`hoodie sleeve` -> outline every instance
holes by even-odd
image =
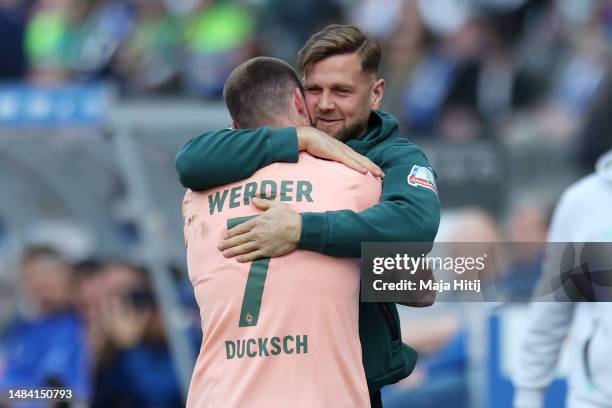
[[[539,408],[543,407],[546,390],[555,377],[559,356],[573,318],[574,308],[574,303],[568,302],[535,302],[530,305],[527,328],[521,349],[520,362],[514,377],[514,383],[516,390],[514,401],[514,408]]]
[[[255,130],[245,129],[238,130],[226,129],[218,131],[207,132],[188,141],[178,152],[175,159],[175,165],[181,184],[195,192],[241,180],[250,176],[259,169],[275,162],[297,162],[299,153],[296,130],[292,128],[272,129],[263,127]]]
[[[361,242],[433,242],[437,233],[440,219],[440,205],[435,184],[435,174],[425,156],[419,147],[411,143],[400,141],[388,145],[375,162],[380,165],[386,175],[383,180],[382,197],[378,204],[362,212],[348,210],[332,211],[321,213],[302,212],[302,229],[299,247],[337,257],[361,257]]]
[[[527,325],[522,344],[519,363],[513,379],[516,390],[514,401],[514,408],[539,408],[543,407],[546,390],[555,377],[560,353],[572,322],[576,303],[570,302],[554,302],[533,302],[529,308]],[[572,242],[571,230],[572,226],[571,217],[574,207],[571,190],[562,198],[553,216],[548,239],[549,242]],[[551,277],[558,273],[558,267],[549,260],[560,259],[556,256],[548,256],[543,269],[543,277]]]

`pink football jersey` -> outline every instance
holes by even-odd
[[[309,251],[297,250],[286,256],[241,264],[234,258],[226,259],[217,248],[226,229],[262,212],[249,202],[256,194],[286,204],[299,212],[320,212],[346,209],[361,211],[374,205],[380,200],[381,182],[370,174],[363,175],[338,163],[321,160],[302,152],[298,164],[278,163],[267,166],[245,180],[198,193],[187,191],[183,204],[188,270],[200,310],[203,341],[193,374],[187,403],[187,407],[369,407],[368,390],[362,363],[358,326],[358,311],[360,275],[358,260],[334,258]]]

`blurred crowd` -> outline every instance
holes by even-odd
[[[59,387],[72,390],[77,401],[86,402],[92,407],[181,407],[182,399],[175,367],[168,346],[160,311],[146,270],[135,264],[117,260],[102,262],[91,259],[71,264],[58,250],[50,246],[32,246],[25,250],[20,264],[17,285],[21,290],[15,307],[6,307],[13,310],[0,325],[0,387]],[[192,292],[186,291],[183,295],[185,330],[192,342],[194,357],[200,341],[199,318]]]
[[[612,88],[608,84],[612,30],[612,0],[313,0],[294,2],[271,0],[0,0],[0,78],[28,79],[37,83],[57,83],[103,79],[112,80],[124,95],[192,95],[206,99],[219,100],[226,76],[237,64],[254,55],[270,55],[295,63],[297,52],[309,35],[331,22],[352,23],[375,35],[384,46],[382,76],[388,80],[384,108],[394,113],[411,136],[425,135],[453,143],[483,138],[512,143],[543,138],[553,145],[580,142],[578,157],[589,169],[596,158],[612,144],[608,139],[600,135],[610,119],[603,112],[610,108]]]

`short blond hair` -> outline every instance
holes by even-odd
[[[310,37],[298,54],[298,65],[301,71],[307,74],[313,64],[331,56],[343,54],[357,53],[361,60],[361,64],[363,72],[370,72],[376,74],[380,65],[381,55],[381,48],[376,39],[365,34],[358,28],[352,25],[343,25],[333,24],[314,34]]]

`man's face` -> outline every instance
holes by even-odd
[[[68,267],[52,259],[41,258],[31,260],[25,263],[22,268],[22,277],[23,286],[27,294],[42,310],[48,312],[61,309],[70,304],[72,300],[72,277],[71,272]]]
[[[385,82],[381,80],[376,81],[375,74],[364,72],[361,67],[361,62],[357,53],[336,55],[326,58],[313,64],[305,78],[305,96],[307,108],[314,127],[325,132],[339,140],[345,140],[362,136],[367,130],[368,121],[371,111],[379,107]]]

